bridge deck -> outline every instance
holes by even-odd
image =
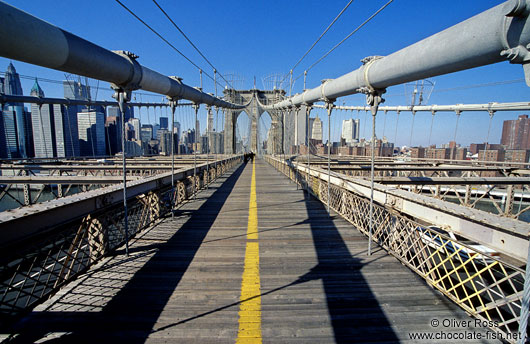
[[[173,220],[168,217],[131,243],[131,255],[127,258],[121,251],[101,263],[30,314],[19,326],[19,342],[54,339],[58,342],[106,342],[151,343],[168,342],[191,343],[234,343],[238,336],[240,300],[247,242],[257,242],[259,246],[259,279],[261,283],[261,335],[265,343],[306,343],[387,342],[408,341],[410,332],[433,332],[441,329],[446,332],[485,331],[471,326],[430,327],[430,319],[471,320],[463,311],[429,287],[411,271],[378,247],[370,258],[366,255],[367,239],[336,214],[329,216],[320,201],[306,198],[303,192],[263,161],[256,160],[257,215],[259,239],[247,239],[252,164],[240,167],[232,175],[222,178],[192,201],[181,207]],[[245,342],[260,343],[257,339],[250,338]]]

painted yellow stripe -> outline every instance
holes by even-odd
[[[255,163],[253,163],[251,182],[251,188],[249,206],[248,226],[247,229],[247,239],[258,239],[258,228],[257,205],[256,196],[255,167]]]
[[[239,321],[239,326],[238,337],[236,341],[237,344],[248,344],[246,343],[258,344],[262,344],[261,327],[261,300],[259,266],[259,243],[255,241],[247,241],[246,248],[240,300]],[[258,240],[258,226],[257,211],[255,177],[255,163],[253,163],[253,169],[251,183],[251,192],[249,206],[249,212],[247,232],[247,240]]]

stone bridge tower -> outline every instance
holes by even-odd
[[[257,153],[259,140],[258,137],[258,123],[261,116],[265,111],[261,106],[275,103],[284,98],[285,90],[279,90],[265,91],[253,89],[254,90],[244,90],[224,89],[225,100],[238,104],[244,104],[247,106],[242,110],[233,110],[225,109],[224,142],[224,150],[225,154],[232,154],[236,152],[236,125],[238,116],[243,112],[247,114],[251,122],[250,145],[251,152]],[[267,111],[271,118],[271,132],[273,145],[270,150],[274,154],[279,154],[283,153],[283,141],[284,135],[283,131],[284,125],[281,111],[273,110],[275,111]]]

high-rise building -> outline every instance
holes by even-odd
[[[157,138],[159,142],[159,150],[160,154],[168,156],[169,155],[171,155],[171,132],[166,129],[160,129],[157,134],[158,134]]]
[[[79,145],[77,129],[77,114],[72,114],[68,112],[65,106],[58,104],[44,104],[40,106],[36,104],[32,104],[31,119],[31,125],[33,133],[33,144],[35,156],[41,158],[64,157],[70,157],[79,156]],[[31,91],[32,96],[44,97],[44,93],[36,80]]]
[[[317,117],[314,119],[312,131],[312,136],[311,138],[315,140],[319,140],[322,141],[323,135],[322,121],[320,119],[317,114]]]
[[[207,111],[207,118],[206,129],[206,133],[208,133],[214,130],[213,125],[213,113],[210,109],[210,111]]]
[[[160,117],[160,129],[168,129],[168,117]]]
[[[92,111],[85,111],[77,114],[78,118],[78,131],[80,146],[80,155],[85,156],[102,156],[106,154],[105,131],[105,124],[104,115],[102,112]]]
[[[141,126],[140,137],[142,142],[148,142],[153,139],[153,126],[149,124],[145,124]]]
[[[16,121],[16,115],[15,111],[11,110],[3,110],[3,118],[4,134],[5,146],[7,153],[6,158],[19,158],[20,156],[18,146],[17,132]],[[13,108],[12,106],[7,108]]]
[[[43,105],[32,104],[31,108],[32,120],[32,126],[34,145],[35,158],[52,158],[57,156],[57,151],[55,133],[55,123],[53,111],[54,109],[52,104],[41,104]],[[30,93],[31,96],[40,97],[44,97],[44,93],[36,79]]]
[[[19,75],[16,71],[12,63],[10,63],[5,74],[5,78],[3,84],[3,90],[6,95],[23,95],[23,93]],[[19,103],[6,103],[7,106],[13,106],[18,105],[23,106],[23,104]]]
[[[358,142],[359,136],[359,120],[350,119],[348,120],[343,120],[342,125],[342,129],[341,138],[345,140],[345,142],[349,145],[355,142]]]
[[[520,115],[517,120],[508,120],[504,121],[501,140],[501,144],[505,146],[509,149],[521,150],[530,149],[530,120],[527,115]]]
[[[195,130],[195,134],[196,132],[199,137],[200,137],[200,132],[201,134],[200,127],[200,123],[198,119],[196,122]],[[198,143],[198,140],[197,141]]]
[[[36,158],[52,158],[57,156],[57,152],[55,132],[54,107],[50,104],[43,104],[40,106],[36,104],[32,104],[32,124],[33,128],[34,150]]]
[[[71,80],[63,80],[64,96],[65,99],[84,100],[90,100],[90,87],[79,82]]]
[[[160,130],[160,125],[158,124],[154,124],[153,126],[152,124],[153,130],[153,138],[157,138],[158,136],[158,130]]]
[[[134,138],[139,141],[141,140],[140,135],[141,137],[141,124],[139,119],[135,118],[131,118],[128,122],[133,126],[134,130]]]
[[[0,135],[0,145],[5,141],[5,147],[0,149],[0,151],[6,151],[6,157],[13,158],[27,158],[32,156],[33,149],[30,146],[32,134],[31,129],[29,115],[24,107],[24,103],[8,102],[3,107],[3,112],[4,130]],[[5,74],[5,78],[0,83],[0,91],[2,91],[7,95],[23,95],[19,74],[16,71],[12,63],[10,63]]]
[[[116,117],[121,118],[121,112],[118,106],[111,106],[107,107],[107,116],[112,116]],[[127,106],[125,112],[125,121],[127,122],[132,118],[134,118],[134,108],[132,107]]]
[[[121,132],[121,116],[107,116],[105,123],[105,131],[106,143],[107,143],[106,147],[106,151],[107,155],[114,155],[117,153],[122,151]]]
[[[311,140],[313,137],[313,127],[315,119],[316,118],[309,118],[309,123],[308,127],[309,133],[308,131],[308,136]]]

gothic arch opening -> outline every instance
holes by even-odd
[[[276,133],[276,129],[272,125],[272,116],[267,112],[263,112],[259,117],[257,125],[258,128],[257,133],[257,147],[258,149],[257,154],[260,156],[268,154],[274,154],[274,150],[276,145],[277,136]]]
[[[252,122],[248,114],[244,111],[243,111],[236,115],[235,124],[235,153],[237,154],[246,153],[251,151],[251,126]]]

